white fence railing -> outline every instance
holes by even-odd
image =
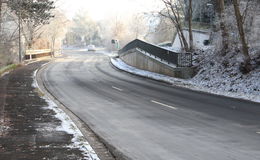
[[[26,50],[25,54],[26,58],[26,59],[30,59],[30,60],[34,58],[34,57],[38,57],[42,55],[47,55],[45,56],[50,55],[51,55],[51,51],[52,53],[51,49],[43,49],[39,50]]]

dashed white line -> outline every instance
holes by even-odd
[[[231,106],[232,109],[236,109],[238,107],[234,106]]]
[[[167,107],[171,109],[177,110],[178,108],[165,104],[154,100],[151,100],[152,103],[159,104],[159,105]]]
[[[117,87],[113,86],[112,86],[113,89],[117,90],[122,92],[124,90]]]

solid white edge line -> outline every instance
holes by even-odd
[[[122,92],[124,90],[119,88],[117,88],[119,87],[112,86],[112,88]]]
[[[152,103],[158,104],[172,109],[177,110],[178,108],[165,104],[162,103],[154,100],[151,100]]]

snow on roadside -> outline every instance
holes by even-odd
[[[112,52],[104,50],[102,50],[98,51],[98,52],[108,56],[111,57],[118,56],[118,55],[117,51],[112,51]]]
[[[32,76],[33,80],[32,87],[35,88],[39,88],[38,84],[36,80],[36,75],[38,71],[38,69],[34,71]]]
[[[111,63],[118,68],[127,72],[157,80],[164,81],[173,84],[173,85],[188,88],[193,90],[206,92],[211,93],[217,95],[221,95],[229,97],[237,98],[241,99],[250,100],[256,102],[260,102],[260,94],[250,92],[250,90],[244,90],[244,92],[230,92],[226,90],[227,89],[223,87],[217,88],[219,87],[207,87],[207,84],[202,84],[204,83],[208,83],[206,82],[201,81],[199,77],[195,77],[192,79],[187,80],[175,78],[169,76],[163,75],[156,73],[138,69],[134,67],[130,66],[125,63],[120,59],[111,58]],[[256,86],[260,84],[259,79],[255,79]],[[247,84],[236,85],[236,89],[243,87],[243,86],[240,85],[245,85]],[[221,79],[216,79],[216,81],[221,81]]]
[[[5,76],[6,75],[7,75],[12,71],[15,69],[10,67],[12,67],[12,65],[8,65],[1,68],[0,66],[0,78]]]
[[[95,152],[90,145],[85,139],[83,135],[76,125],[73,122],[67,114],[59,108],[58,107],[55,103],[48,98],[49,97],[44,96],[43,98],[48,104],[48,109],[49,109],[53,110],[56,114],[55,117],[60,120],[62,121],[61,126],[57,127],[56,130],[59,131],[63,131],[69,134],[72,134],[73,136],[72,143],[71,145],[65,147],[74,148],[79,148],[83,153],[86,158],[88,157],[91,160],[99,160],[99,159]]]
[[[90,160],[99,160],[98,156],[84,137],[80,130],[79,129],[67,114],[61,109],[51,100],[46,96],[41,97],[47,102],[48,106],[44,108],[52,110],[56,113],[55,118],[59,119],[61,121],[61,125],[56,128],[57,131],[63,131],[69,134],[73,135],[72,143],[69,145],[64,147],[73,148],[77,148],[83,152],[84,157]],[[33,80],[32,87],[40,90],[39,86],[36,79],[36,75],[38,71],[39,70],[35,70],[32,76]]]
[[[0,75],[0,78],[5,76],[6,75],[7,75],[11,72],[9,71],[5,72],[4,73]]]

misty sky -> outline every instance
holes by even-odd
[[[106,17],[118,15],[123,16],[135,13],[141,12],[145,12],[159,9],[162,5],[162,2],[159,0],[59,0],[57,3],[58,8],[60,8],[65,11],[66,15],[70,18],[76,13],[80,11],[87,11],[91,17],[95,20],[101,20],[106,18]]]

